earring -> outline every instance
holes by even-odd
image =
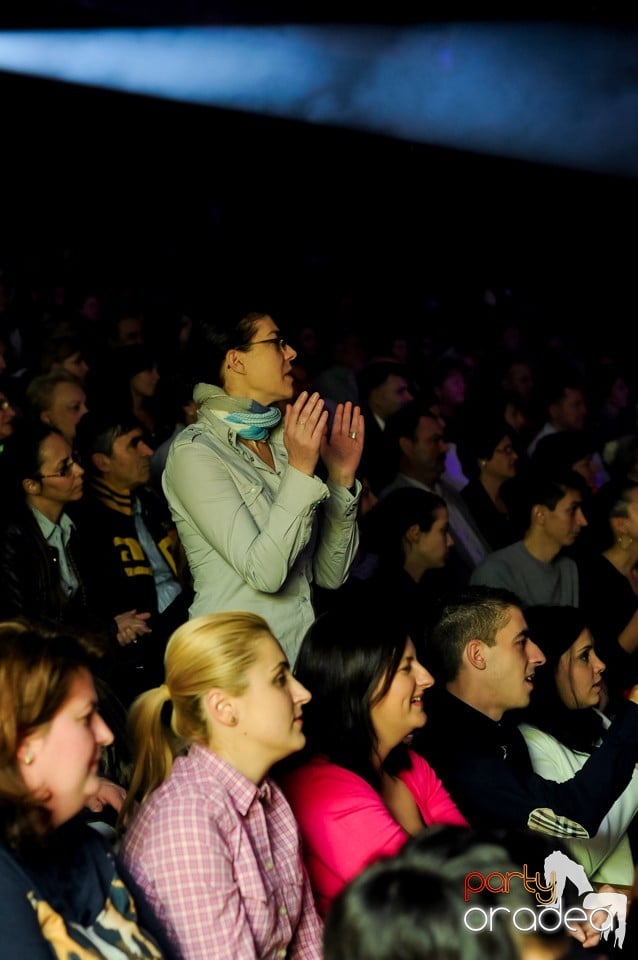
[[[483,469],[486,467],[487,461],[484,459],[480,459],[479,462],[479,466]]]
[[[24,757],[23,761],[25,765],[29,765],[32,764],[34,758],[32,753],[29,751],[27,751],[24,756]]]

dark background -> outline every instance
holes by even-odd
[[[10,27],[39,27],[176,24],[185,23],[257,23],[295,22],[406,23],[429,21],[565,20],[595,23],[636,23],[638,16],[631,6],[621,0],[521,0],[516,5],[493,2],[452,2],[444,0],[419,4],[409,0],[396,0],[391,4],[362,4],[353,0],[311,0],[263,3],[258,1],[212,0],[5,0],[0,11],[0,25]]]
[[[602,175],[433,147],[385,137],[104,91],[0,73],[2,106],[0,266],[22,277],[49,264],[53,275],[66,257],[98,283],[129,278],[195,296],[226,287],[248,286],[283,295],[300,306],[330,298],[334,291],[360,291],[382,303],[415,304],[433,294],[474,293],[485,285],[514,288],[521,296],[548,303],[572,330],[591,322],[630,335],[635,319],[637,179]],[[321,4],[279,5],[265,12],[258,6],[226,4],[190,3],[84,3],[3,5],[0,27],[79,26],[184,22],[218,23],[296,19],[357,22],[361,15],[343,5]],[[580,20],[632,23],[619,7],[579,6]],[[464,17],[468,11],[434,4],[427,18]],[[411,22],[408,5],[394,4],[392,21]]]

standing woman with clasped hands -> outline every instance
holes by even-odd
[[[349,402],[337,405],[329,428],[327,408],[318,393],[302,392],[295,401],[292,365],[297,353],[286,341],[275,320],[267,313],[250,311],[206,330],[206,370],[215,383],[197,383],[193,396],[198,405],[198,422],[184,429],[171,444],[162,483],[193,576],[195,598],[190,610],[191,617],[213,612],[243,609],[265,616],[292,664],[303,636],[314,618],[312,584],[334,590],[345,582],[358,545],[357,508],[361,486],[355,477],[363,449],[364,424],[360,409]],[[326,471],[326,482],[316,473],[320,458]],[[282,417],[279,404],[287,403]]]

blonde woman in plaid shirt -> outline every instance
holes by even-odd
[[[263,618],[250,612],[229,612],[193,618],[174,632],[165,651],[166,683],[139,696],[130,713],[136,764],[123,820],[126,825],[121,850],[122,863],[146,896],[176,953],[183,960],[263,960],[282,956],[294,960],[321,960],[321,928],[303,864],[297,825],[283,792],[267,775],[273,764],[305,746],[301,710],[311,695],[292,675],[285,655]],[[173,707],[169,729],[166,722],[170,703]]]

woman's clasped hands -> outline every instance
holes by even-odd
[[[349,401],[336,406],[331,426],[329,426],[329,413],[324,401],[316,391],[310,395],[304,390],[295,401],[286,407],[284,423],[284,441],[288,454],[289,464],[304,473],[313,476],[320,456],[324,463],[331,483],[349,488],[353,485],[363,450],[364,434],[364,419],[358,406]]]

